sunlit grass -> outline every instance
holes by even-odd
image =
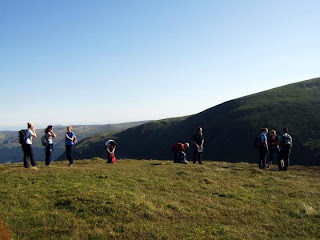
[[[244,163],[235,164],[220,162],[207,162],[203,165],[186,165],[174,164],[168,161],[146,161],[122,160],[114,164],[106,164],[104,160],[97,158],[93,160],[77,161],[73,167],[67,167],[67,162],[55,162],[52,168],[42,166],[37,170],[23,168],[21,164],[0,165],[0,214],[15,239],[219,239],[318,239],[320,235],[320,167],[292,167],[286,172],[276,172],[276,166],[269,171],[260,171],[256,165]]]

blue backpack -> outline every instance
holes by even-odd
[[[261,135],[257,135],[259,136],[256,136],[254,143],[254,147],[256,148],[260,148],[262,144],[261,143]]]

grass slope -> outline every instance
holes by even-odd
[[[112,136],[110,136],[118,140],[117,156],[139,159],[167,159],[171,157],[170,144],[178,142],[192,141],[192,136],[198,125],[203,127],[205,139],[205,145],[204,158],[232,162],[244,161],[255,162],[257,158],[257,152],[253,147],[253,141],[256,135],[260,133],[260,127],[266,127],[277,130],[281,135],[283,127],[288,127],[294,142],[294,147],[292,151],[291,164],[306,165],[320,165],[320,82],[320,78],[318,78],[277,88],[229,101],[194,115],[182,118],[161,120],[152,122],[133,128],[128,129]],[[106,155],[102,144],[107,140],[105,136],[86,139],[75,152],[76,158],[91,158],[95,156],[102,157]],[[84,147],[85,151],[80,148]]]
[[[107,164],[99,158],[89,160],[79,161],[72,167],[67,167],[67,162],[55,162],[52,168],[41,167],[37,170],[23,168],[21,164],[4,164],[0,166],[0,214],[14,239],[69,239],[207,239],[320,239],[320,167],[295,167],[286,172],[276,172],[276,166],[269,171],[260,171],[255,165],[244,163],[207,162],[203,165],[182,165],[164,161],[146,161],[122,160],[114,164]]]

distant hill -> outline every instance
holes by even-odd
[[[18,142],[18,131],[0,131],[0,163],[13,162],[18,162],[22,161],[22,153],[21,146]],[[139,122],[133,122],[116,124],[98,125],[77,125],[73,126],[73,130],[80,141],[85,138],[93,135],[99,133],[112,132],[122,130],[148,122],[146,121],[141,121]],[[53,160],[60,156],[65,150],[65,138],[66,126],[54,126],[54,130],[57,136],[58,137],[54,139],[55,147],[53,154]],[[38,137],[33,139],[33,148],[35,153],[35,157],[36,161],[43,161],[45,156],[43,147],[41,144],[41,138],[44,134],[44,129],[38,129],[36,130]]]
[[[151,122],[113,134],[96,135],[83,140],[74,152],[75,158],[80,159],[95,157],[105,157],[104,143],[107,138],[114,138],[118,143],[117,156],[138,159],[171,159],[170,144],[178,142],[191,142],[193,133],[198,126],[203,127],[205,139],[205,149],[203,157],[207,159],[219,161],[238,162],[242,161],[251,162],[257,162],[257,150],[253,148],[253,141],[256,135],[260,133],[260,128],[265,127],[277,130],[278,134],[282,134],[283,127],[288,127],[294,142],[291,159],[291,164],[310,165],[320,165],[320,78],[317,78],[284,86],[229,101],[213,107],[197,114],[185,117],[155,121]],[[190,160],[192,151],[188,150],[188,157]]]

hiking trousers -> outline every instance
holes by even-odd
[[[277,147],[270,147],[269,150],[269,159],[268,163],[270,164],[272,163],[273,155],[276,154],[277,163],[279,162],[280,154],[280,149]]]
[[[72,151],[73,145],[66,145],[66,153],[67,159],[68,159],[70,164],[74,164],[73,163]]]
[[[113,151],[113,147],[109,147],[108,151],[109,150],[108,152],[107,150],[107,163],[112,163],[114,154],[110,154],[109,151],[112,152]]]
[[[47,144],[46,147],[46,152],[45,165],[48,165],[46,166],[50,165],[51,161],[51,159],[53,148],[53,144]]]
[[[174,149],[171,149],[173,155],[174,163],[179,163],[178,155],[179,151]]]
[[[283,170],[286,171],[288,167],[289,163],[289,160],[291,152],[291,146],[289,145],[285,145],[281,150],[282,156],[283,161],[284,159],[284,165]]]
[[[36,163],[34,159],[34,154],[33,149],[31,144],[25,144],[24,149],[24,156],[23,161],[24,163],[24,167],[27,168],[29,167],[29,164],[27,159],[28,159],[29,156],[30,160],[32,166],[36,166]]]
[[[258,165],[260,169],[263,168],[267,167],[266,166],[266,160],[268,151],[266,147],[260,147],[259,150],[259,160]]]
[[[194,164],[198,161],[200,165],[202,162],[202,152],[198,152],[198,148],[196,147],[194,147],[193,150],[193,162]]]

